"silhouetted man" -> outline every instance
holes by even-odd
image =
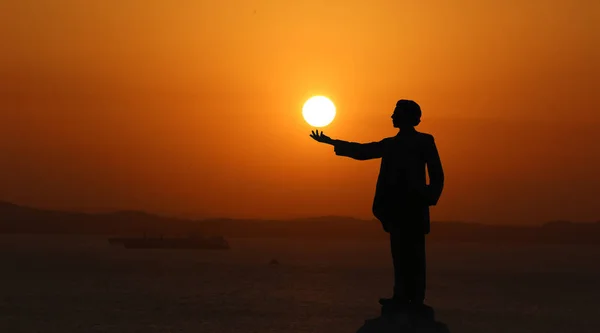
[[[420,123],[421,109],[416,102],[409,100],[398,100],[392,116],[394,128],[399,128],[398,134],[380,141],[363,144],[332,139],[317,130],[312,132],[311,137],[320,142],[333,145],[336,155],[362,160],[381,158],[381,163],[372,210],[374,215],[382,224],[384,230],[390,234],[391,250],[394,268],[394,291],[392,299],[381,299],[382,306],[388,304],[402,312],[407,311],[412,306],[417,310],[423,306],[425,295],[426,273],[425,246],[425,234],[430,233],[430,222],[429,207],[437,204],[442,192],[444,181],[444,175],[439,155],[432,135],[418,132],[414,128]],[[426,179],[426,168],[430,181],[428,186]]]

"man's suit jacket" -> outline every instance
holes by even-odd
[[[402,130],[396,136],[387,138],[380,141],[363,144],[338,140],[333,141],[336,155],[345,156],[359,160],[381,158],[381,164],[372,209],[375,216],[382,224],[386,232],[397,230],[403,232],[422,232],[426,234],[430,233],[430,223],[429,206],[436,205],[442,193],[444,182],[444,175],[439,155],[432,135],[418,132],[414,130]],[[431,182],[428,186],[426,179],[426,168]]]

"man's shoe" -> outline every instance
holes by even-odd
[[[396,309],[400,309],[408,311],[410,304],[408,300],[402,300],[395,298],[380,298],[378,303],[384,307],[392,307]]]

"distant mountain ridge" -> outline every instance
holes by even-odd
[[[196,220],[161,216],[139,211],[119,211],[107,213],[88,213],[47,210],[22,206],[6,202],[0,202],[0,233],[39,234],[132,235],[187,235],[197,233],[209,235],[222,235],[226,237],[282,237],[305,238],[383,239],[387,237],[377,220],[365,220],[340,216],[329,216],[283,220],[239,219],[220,218]],[[435,242],[527,243],[600,244],[600,221],[593,223],[577,223],[566,221],[552,221],[539,226],[506,226],[459,222],[433,222],[429,240]]]

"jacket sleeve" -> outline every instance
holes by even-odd
[[[348,141],[337,140],[334,144],[334,150],[336,155],[349,157],[358,160],[366,160],[378,158],[382,158],[384,151],[384,140],[378,141],[379,142],[364,143],[346,142]]]
[[[444,184],[444,174],[440,158],[433,136],[430,136],[427,141],[426,151],[425,158],[430,182],[427,187],[427,191],[429,203],[430,206],[435,206],[439,199],[443,190]]]

